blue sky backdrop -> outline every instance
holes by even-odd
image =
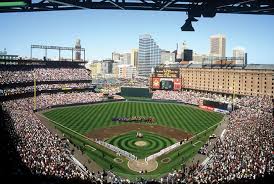
[[[188,47],[194,50],[194,52],[208,54],[210,44],[209,39],[210,35],[221,33],[225,35],[227,39],[226,56],[232,56],[232,48],[239,46],[244,47],[248,54],[248,63],[263,63],[274,64],[274,16],[252,15],[242,15],[220,14],[213,18],[200,18],[198,22],[193,23],[196,32],[181,32],[180,27],[184,24],[186,17],[186,13],[172,12],[138,11],[106,10],[78,10],[76,11],[46,12],[0,14],[1,25],[0,32],[1,37],[0,42],[0,50],[7,48],[8,54],[17,54],[21,56],[30,56],[30,44],[36,44],[66,46],[74,46],[76,38],[80,38],[82,47],[86,48],[86,54],[88,59],[100,59],[111,58],[112,51],[121,52],[130,52],[131,48],[138,48],[138,39],[140,34],[148,33],[151,34],[161,48],[172,51],[176,49],[176,43],[186,41]],[[34,56],[42,58],[43,52],[35,49]],[[48,56],[57,56],[58,52],[50,51]],[[63,52],[64,56],[71,54]]]

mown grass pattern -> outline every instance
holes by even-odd
[[[112,103],[88,105],[75,107],[59,108],[44,112],[44,115],[50,119],[63,125],[81,134],[84,134],[96,128],[109,127],[127,123],[120,123],[112,122],[111,118],[119,116],[121,117],[132,116],[154,116],[157,120],[157,124],[174,128],[178,128],[191,133],[197,133],[211,127],[211,128],[192,140],[194,144],[197,140],[199,143],[194,146],[192,144],[188,143],[179,148],[174,151],[162,156],[157,159],[159,165],[157,169],[153,172],[141,175],[138,173],[128,169],[126,160],[121,164],[117,164],[112,160],[118,156],[102,147],[78,135],[67,129],[56,124],[55,125],[60,130],[68,136],[69,140],[83,149],[86,154],[103,168],[108,169],[112,168],[113,172],[125,178],[128,178],[133,180],[137,177],[151,178],[158,178],[168,172],[180,168],[182,163],[184,163],[195,155],[200,147],[208,140],[208,136],[212,133],[217,126],[217,124],[221,120],[223,116],[217,113],[204,111],[194,107],[171,103],[132,102],[121,102],[117,103]],[[121,144],[121,146],[126,146],[132,149],[133,141],[129,140],[125,143],[114,142],[115,136],[113,139],[108,140],[113,142],[112,144]],[[161,149],[158,142],[149,140],[148,139],[150,148],[156,148],[156,144]],[[170,158],[171,162],[165,164],[160,161],[165,158]],[[97,149],[95,151],[90,149],[83,145],[89,145]],[[166,141],[162,141],[167,145],[172,142]],[[118,158],[125,159],[120,157]]]
[[[128,123],[123,123],[113,122],[112,119],[114,117],[151,116],[156,118],[156,124],[174,128],[177,128],[193,134],[196,134],[217,123],[221,120],[223,116],[219,113],[211,112],[204,111],[193,107],[177,104],[169,103],[161,103],[127,102],[119,102],[115,103],[110,103],[89,105],[73,107],[60,108],[51,110],[43,113],[46,117],[63,125],[73,130],[82,134],[85,134],[90,131],[97,128],[110,127],[118,125],[126,124]]]
[[[111,144],[129,152],[133,154],[139,158],[144,158],[155,153],[160,151],[162,149],[171,145],[175,143],[175,141],[169,138],[164,137],[159,135],[148,132],[142,132],[143,136],[143,138],[136,138],[136,131],[133,131],[126,134],[116,136],[108,140],[107,142]],[[148,144],[147,145],[143,147],[137,146],[135,144],[136,141],[144,141]]]

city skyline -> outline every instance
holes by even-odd
[[[245,48],[248,55],[248,63],[269,64],[273,63],[274,54],[272,51],[273,47],[271,41],[273,37],[274,27],[274,18],[270,16],[238,15],[218,15],[212,19],[204,18],[200,18],[198,22],[194,23],[195,32],[181,32],[180,28],[187,16],[183,13],[164,12],[122,11],[95,10],[91,11],[79,11],[27,13],[14,14],[1,14],[1,20],[4,26],[0,31],[2,36],[0,46],[0,50],[7,48],[8,54],[16,54],[29,57],[30,49],[31,44],[55,45],[64,46],[73,46],[76,39],[81,39],[82,48],[86,48],[88,60],[99,60],[111,58],[111,53],[116,51],[122,53],[129,52],[133,48],[138,48],[138,36],[146,33],[151,34],[160,47],[160,48],[171,51],[176,50],[176,44],[186,41],[188,47],[196,53],[203,54],[208,54],[210,50],[209,36],[217,34],[225,34],[227,39],[226,55],[231,57],[233,48],[240,46]],[[55,53],[49,53],[49,57],[51,57]],[[37,52],[38,56],[44,54]]]

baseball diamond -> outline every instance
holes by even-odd
[[[142,173],[142,177],[160,177],[175,168],[180,168],[181,155],[186,159],[193,157],[198,150],[206,141],[211,133],[222,119],[223,115],[219,113],[205,111],[192,106],[184,105],[177,103],[162,103],[144,102],[113,102],[60,108],[44,111],[43,115],[51,121],[61,131],[66,134],[70,141],[81,147],[86,154],[103,168],[107,169],[111,168],[113,172],[121,176],[125,176],[128,178],[133,178],[140,175],[140,171],[146,171],[146,173]],[[118,153],[112,151],[107,148],[97,144],[93,140],[101,140],[111,144],[138,157],[138,161],[129,161],[117,162],[117,160],[128,160]],[[153,124],[140,122],[115,122],[111,120],[115,117],[134,117],[132,116],[155,117],[156,121]],[[146,158],[178,142],[183,144],[174,150],[170,151],[150,162],[146,162]],[[194,148],[189,140],[193,140],[200,141]],[[168,157],[170,160],[168,163],[160,161]],[[137,138],[137,132],[141,132],[142,136]],[[89,144],[93,149],[87,149]],[[153,162],[153,166],[148,164]],[[195,136],[200,134],[202,136]]]
[[[176,141],[169,138],[166,138],[162,136],[155,134],[147,132],[142,132],[144,137],[142,138],[136,138],[136,131],[133,131],[123,135],[119,135],[110,139],[111,140],[107,140],[107,142],[118,147],[131,153],[132,153],[139,158],[144,158],[155,153],[168,146],[172,145]]]

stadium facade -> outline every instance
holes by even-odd
[[[236,65],[231,66],[229,65],[212,65],[192,64],[187,65],[178,65],[170,67],[163,67],[164,70],[173,70],[180,67],[181,89],[189,89],[203,91],[226,94],[244,95],[255,96],[274,96],[274,64],[260,64]],[[151,88],[153,88],[153,80],[156,74],[152,74],[151,79]]]

